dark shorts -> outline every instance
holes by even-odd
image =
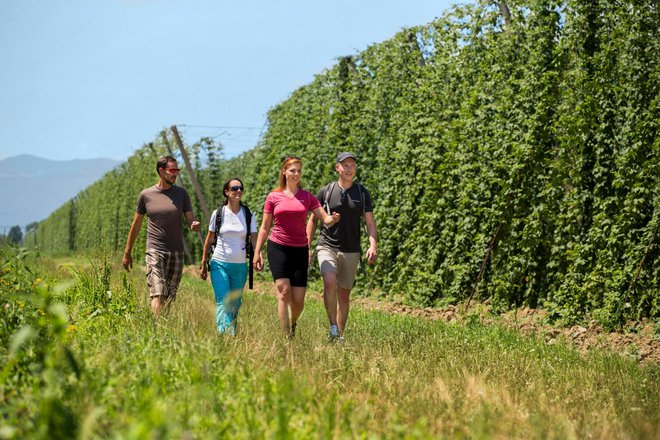
[[[290,279],[290,286],[299,287],[307,287],[307,276],[309,261],[309,256],[308,247],[294,247],[282,245],[269,240],[267,241],[267,253],[268,261],[273,280],[282,279]]]

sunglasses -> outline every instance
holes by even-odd
[[[232,191],[242,191],[244,190],[243,186],[230,186],[228,189]]]
[[[178,174],[181,170],[178,168],[163,168],[167,171],[173,174]]]
[[[342,204],[346,204],[348,199],[348,194],[347,190],[343,189],[341,189],[340,194],[340,200]]]

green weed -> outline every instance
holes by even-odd
[[[654,438],[660,434],[660,366],[641,367],[629,358],[598,351],[583,354],[562,343],[552,345],[501,327],[482,324],[476,317],[455,325],[353,308],[344,344],[327,343],[327,320],[322,302],[309,298],[294,340],[287,343],[279,330],[271,283],[259,284],[256,292],[247,291],[239,316],[239,331],[237,337],[218,336],[214,326],[214,300],[209,283],[185,276],[177,300],[157,319],[149,311],[147,290],[140,270],[128,277],[113,270],[108,284],[116,297],[132,304],[120,313],[101,313],[76,320],[74,330],[66,321],[66,312],[57,305],[48,316],[41,370],[32,370],[24,363],[21,382],[3,375],[3,419],[0,435],[5,438],[38,437],[47,432],[90,438],[580,438]],[[96,305],[92,291],[102,279],[90,280],[88,273],[68,294],[68,311],[80,311],[83,298]]]

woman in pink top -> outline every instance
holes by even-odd
[[[263,259],[261,253],[264,243],[268,240],[267,249],[268,261],[277,292],[278,300],[278,316],[283,330],[288,338],[295,336],[296,322],[303,309],[307,283],[308,259],[308,242],[306,232],[306,221],[310,211],[326,225],[330,226],[339,221],[339,214],[335,212],[328,216],[314,195],[300,187],[302,160],[295,156],[287,156],[282,163],[279,178],[279,187],[268,194],[264,206],[264,214],[254,251],[253,264],[257,271],[263,270]]]

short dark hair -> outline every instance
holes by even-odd
[[[158,159],[156,166],[156,171],[158,175],[161,168],[166,168],[169,161],[170,162],[177,162],[177,161],[173,156],[167,155],[168,156],[163,156]]]

